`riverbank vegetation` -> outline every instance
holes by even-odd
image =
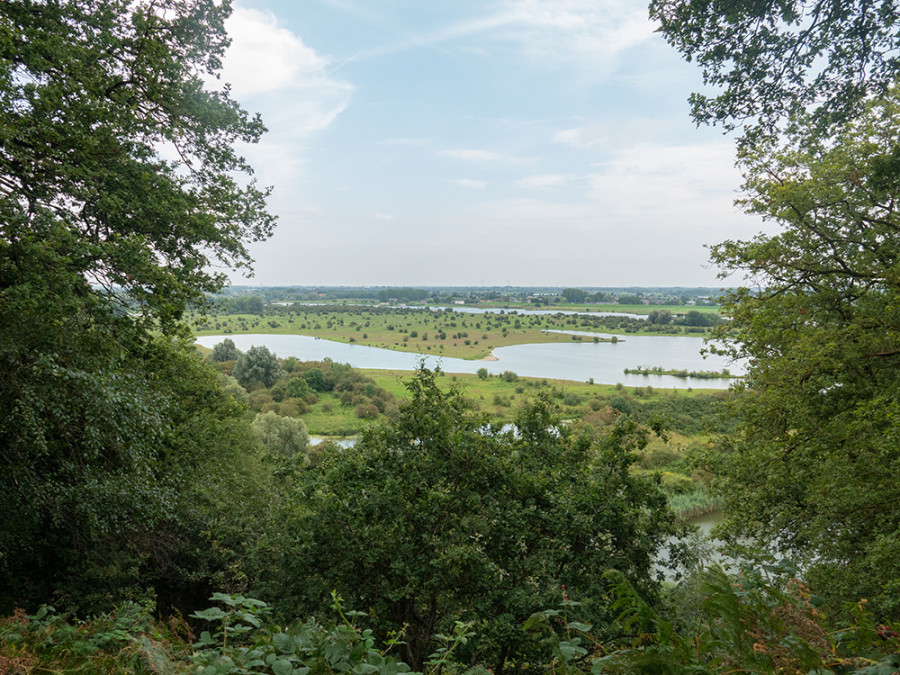
[[[623,316],[605,316],[585,314],[521,314],[514,310],[483,313],[468,313],[446,309],[344,306],[338,305],[263,305],[260,301],[257,314],[231,313],[220,308],[194,318],[194,335],[210,335],[248,333],[305,335],[337,341],[403,351],[472,359],[486,358],[494,348],[520,344],[592,340],[598,342],[612,341],[606,334],[616,334],[627,340],[627,335],[677,335],[702,336],[721,322],[716,314],[689,309],[679,316],[661,312],[646,319]],[[598,335],[571,335],[554,331],[575,331],[593,333]]]
[[[733,375],[727,368],[720,371],[690,371],[682,369],[665,369],[660,366],[651,367],[639,366],[635,368],[628,368],[624,369],[624,374],[631,374],[648,376],[653,375],[667,375],[687,379],[687,378],[702,379],[731,379],[739,376]]]
[[[719,503],[707,493],[708,476],[696,471],[688,457],[709,446],[711,439],[730,428],[723,409],[729,392],[708,392],[598,384],[521,377],[510,370],[493,377],[485,370],[473,375],[441,373],[434,385],[445,391],[458,390],[472,409],[481,412],[493,424],[513,424],[523,408],[540,396],[552,402],[568,429],[598,431],[621,419],[632,419],[645,428],[660,424],[668,430],[666,439],[651,438],[639,454],[633,472],[660,475],[661,485],[678,517],[688,518],[715,510]],[[228,338],[208,351],[210,360],[225,380],[228,392],[247,405],[257,422],[267,415],[301,421],[307,434],[326,437],[325,448],[336,438],[360,435],[375,421],[396,420],[399,402],[405,395],[411,373],[406,371],[359,370],[329,360],[301,362],[294,358],[280,359],[259,347],[243,355]],[[269,368],[254,363],[252,377],[232,378],[238,364],[249,361],[271,363]],[[303,453],[306,463],[314,462],[322,449],[304,445],[295,449]],[[263,380],[272,372],[268,387]]]

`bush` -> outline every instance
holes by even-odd
[[[278,454],[288,457],[293,457],[306,451],[309,438],[306,426],[302,420],[294,418],[281,416],[272,411],[258,414],[251,425],[256,433],[265,449],[274,454]]]
[[[306,396],[310,393],[310,389],[306,380],[302,377],[293,377],[288,382],[286,389],[286,396],[294,398],[302,398]]]
[[[280,404],[279,413],[284,416],[293,417],[298,417],[307,411],[307,407],[304,401],[299,398],[289,398]]]
[[[357,417],[361,419],[373,419],[377,418],[379,411],[378,407],[372,404],[360,404],[356,406],[355,412]]]
[[[613,396],[609,402],[610,407],[626,415],[631,414],[633,410],[631,403],[623,396]]]

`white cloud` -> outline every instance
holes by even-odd
[[[327,60],[305,45],[301,39],[286,29],[279,27],[274,13],[236,7],[226,23],[226,29],[232,41],[223,64],[222,79],[232,85],[234,94],[238,97],[253,95],[276,90],[295,84],[299,78],[320,77],[328,64]]]
[[[629,49],[639,46],[653,38],[653,27],[648,18],[645,4],[621,0],[502,0],[501,9],[503,20],[502,34],[508,39],[515,41],[531,60],[538,63],[575,61],[592,69],[594,77],[607,75],[617,68],[619,55]]]
[[[517,182],[517,186],[527,189],[541,189],[551,187],[556,187],[564,185],[568,180],[567,176],[560,174],[536,174],[523,178]]]
[[[310,137],[328,128],[349,105],[354,89],[351,84],[333,77],[329,71],[330,59],[305,45],[301,37],[280,25],[275,14],[237,6],[226,23],[226,29],[232,41],[224,57],[221,80],[209,84],[220,87],[230,82],[233,96],[249,110],[260,113],[269,131],[256,145],[240,145],[240,150],[254,167],[261,184],[277,186],[270,203],[275,209],[304,208],[309,205],[298,204],[299,184],[303,179]]]
[[[288,118],[292,134],[305,134],[326,129],[346,107],[353,92],[353,85],[330,76],[328,68],[331,61],[304,44],[301,38],[279,24],[274,14],[236,6],[226,23],[226,29],[232,41],[225,55],[220,82],[231,84],[234,97],[240,100],[252,99],[254,108],[265,107],[265,99],[278,96],[278,105],[270,111],[265,111],[265,121],[270,128],[275,126],[280,119]]]
[[[461,187],[480,190],[487,188],[487,182],[482,180],[462,179],[457,179],[450,182]]]
[[[379,212],[374,215],[375,219],[383,221],[393,221],[394,217],[391,215]]]
[[[593,126],[566,129],[558,132],[553,136],[555,141],[581,149],[587,149],[606,146],[608,139],[608,135],[604,125],[595,125]]]
[[[654,28],[647,15],[646,5],[629,0],[497,0],[491,9],[480,16],[442,26],[429,32],[420,32],[390,44],[356,54],[351,60],[362,59],[478,36],[513,43],[530,62],[539,64],[578,63],[584,72],[594,77],[605,77],[617,69],[619,54],[654,39]],[[469,53],[491,54],[493,50],[469,44],[458,47]]]
[[[651,217],[659,222],[678,221],[685,227],[698,226],[704,215],[738,211],[731,204],[736,196],[735,189],[740,183],[740,173],[733,166],[734,149],[726,140],[715,143],[673,146],[650,144],[640,144],[621,150],[609,161],[600,165],[601,171],[589,175],[590,198],[621,218]]]
[[[664,120],[645,118],[634,118],[622,123],[597,122],[558,131],[553,136],[554,141],[583,150],[608,150],[626,145],[632,145],[643,142],[647,143],[671,129],[672,123]]]

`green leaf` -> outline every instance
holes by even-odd
[[[289,635],[285,633],[275,633],[272,637],[272,642],[276,649],[283,653],[292,653],[295,649],[293,638]]]
[[[205,610],[195,612],[189,616],[209,621],[213,621],[220,620],[226,617],[227,615],[224,611],[217,607],[213,607]]]
[[[277,660],[272,665],[272,671],[274,675],[292,675],[295,671],[292,662],[287,660]]]

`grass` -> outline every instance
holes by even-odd
[[[317,403],[308,406],[307,412],[303,413],[301,417],[311,435],[331,437],[345,437],[357,435],[371,421],[358,418],[354,406],[343,406],[338,397],[330,393],[319,393]]]
[[[658,335],[662,330],[671,335],[706,335],[705,330],[671,325],[648,331],[644,320],[615,317],[558,315],[523,315],[505,311],[485,315],[446,311],[350,306],[338,307],[333,305],[316,307],[305,306],[268,308],[266,315],[224,314],[193,317],[195,335],[223,335],[245,333],[306,335],[346,343],[352,343],[401,351],[431,354],[474,360],[486,358],[497,347],[536,343],[557,343],[574,341],[605,341],[601,333],[623,335]],[[597,333],[597,337],[569,335],[550,331],[584,331]]]
[[[723,502],[721,498],[709,494],[704,486],[696,486],[692,491],[668,496],[668,503],[673,513],[682,521],[686,521],[721,510],[723,506]]]
[[[646,402],[660,401],[675,397],[691,398],[717,391],[697,389],[691,391],[645,387],[629,387],[545,378],[518,377],[514,380],[495,375],[483,379],[474,374],[445,374],[438,381],[446,386],[457,385],[465,396],[477,404],[481,410],[490,414],[494,421],[509,422],[514,418],[519,407],[531,397],[542,393],[549,394],[560,407],[563,418],[571,421],[580,420],[606,408],[610,399],[616,396],[623,396],[635,401]],[[413,374],[408,371],[366,369],[361,371],[400,400],[408,395],[403,382]]]

